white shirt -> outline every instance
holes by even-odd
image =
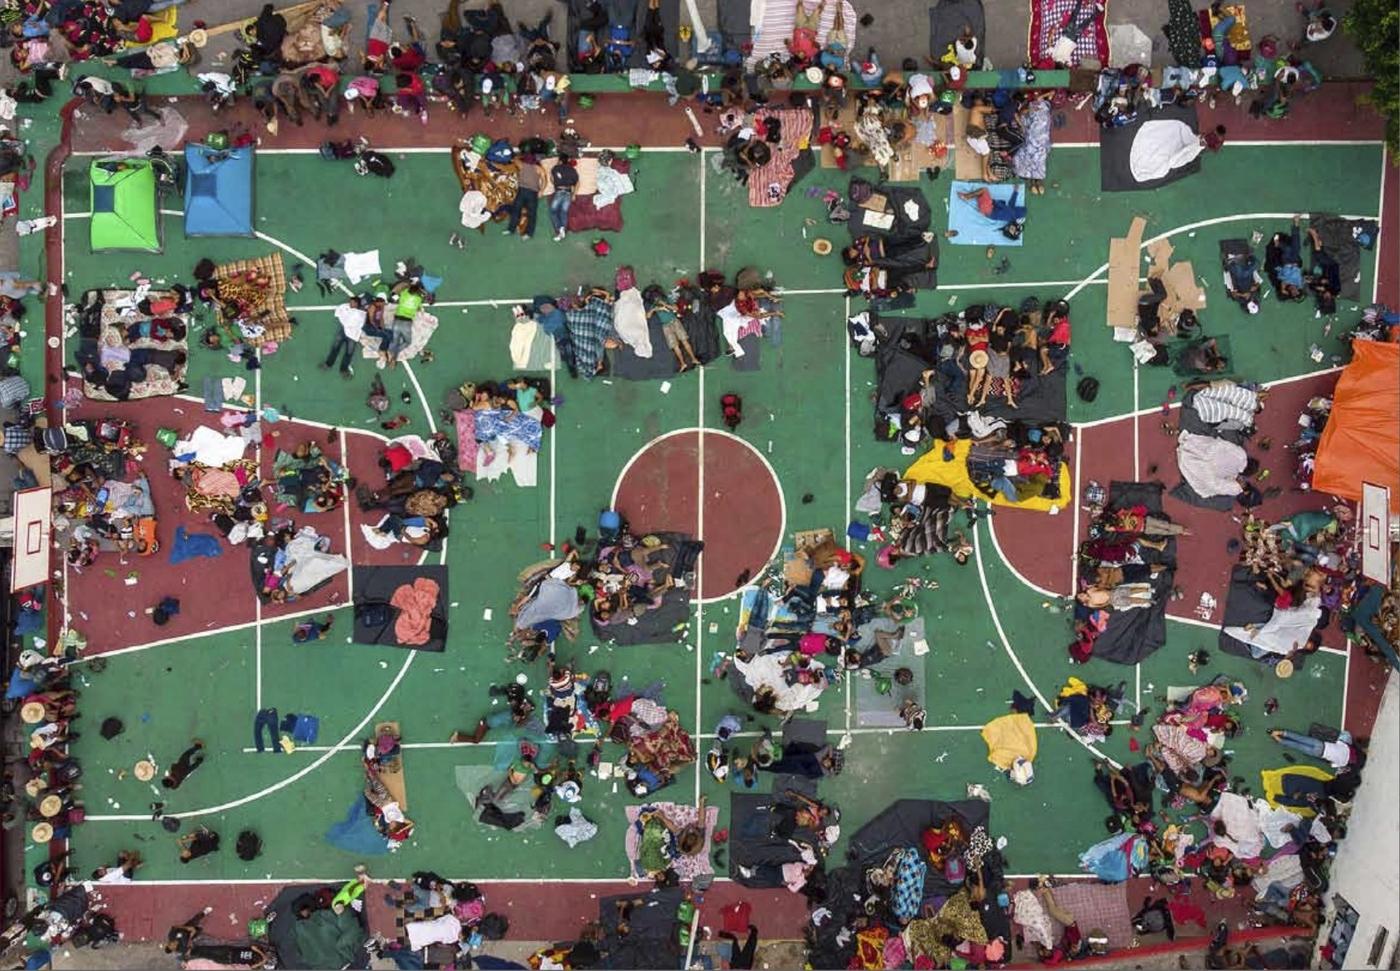
[[[89,76],[83,79],[84,85],[92,91],[97,94],[105,96],[111,96],[114,92],[113,84],[107,79],[97,76]]]
[[[1340,741],[1330,741],[1323,744],[1322,758],[1330,763],[1333,767],[1338,768],[1346,766],[1350,761],[1350,746]]]
[[[986,136],[974,138],[969,136],[965,138],[966,143],[970,149],[980,156],[985,156],[990,154],[990,146]]]
[[[334,313],[346,337],[352,341],[359,342],[362,336],[364,326],[367,320],[367,313],[362,309],[354,307],[347,303],[337,307]]]

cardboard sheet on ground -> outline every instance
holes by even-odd
[[[353,638],[355,643],[381,645],[436,652],[444,651],[447,636],[448,568],[444,565],[425,565],[418,566],[356,566],[353,573],[354,603],[354,623]]]
[[[958,234],[949,240],[951,245],[975,246],[1019,247],[1023,246],[1023,237],[1011,239],[1002,232],[1003,223],[983,215],[978,208],[976,200],[964,200],[958,194],[986,189],[998,202],[1008,202],[1015,196],[1020,205],[1026,205],[1027,193],[1025,187],[1019,183],[990,185],[959,180],[952,183],[949,192],[948,228]]]
[[[971,447],[970,439],[958,439],[950,443],[935,440],[929,450],[904,472],[904,478],[947,486],[958,496],[988,499],[973,483],[967,472],[967,457]],[[1071,501],[1073,494],[1070,474],[1067,464],[1062,462],[1059,468],[1059,498],[1054,500],[1038,497],[1014,503],[1010,502],[999,492],[988,500],[994,505],[1003,505],[1038,511],[1047,511],[1053,507],[1063,508]],[[943,452],[946,444],[951,444],[953,455],[952,461],[945,461]]]
[[[1147,221],[1141,217],[1134,217],[1125,236],[1110,238],[1109,247],[1106,322],[1110,327],[1136,330],[1141,245]]]
[[[1175,537],[1167,536],[1164,550],[1141,549],[1143,562],[1150,564],[1163,563],[1167,568],[1152,577],[1153,600],[1149,607],[1111,612],[1106,628],[1094,639],[1093,657],[1125,664],[1134,664],[1153,653],[1164,645],[1166,640],[1166,607],[1174,582],[1177,543]],[[1122,508],[1138,505],[1145,506],[1149,514],[1161,516],[1163,485],[1159,482],[1147,483],[1114,481],[1109,486],[1109,508]]]
[[[1133,170],[1134,143],[1146,127],[1148,136],[1170,131],[1159,126],[1148,127],[1151,122],[1181,122],[1193,133],[1199,133],[1199,124],[1195,106],[1164,105],[1156,109],[1142,109],[1133,121],[1121,126],[1104,129],[1100,132],[1101,189],[1106,192],[1147,190],[1166,185],[1201,171],[1200,156],[1172,168],[1160,177],[1139,181]],[[1138,145],[1138,153],[1143,153],[1146,145]]]
[[[407,800],[403,757],[401,753],[397,759],[378,768],[378,777],[403,811],[407,813],[409,806]],[[389,734],[402,740],[400,724],[394,720],[376,723],[374,731],[376,737],[383,734]]]
[[[1147,252],[1151,261],[1147,270],[1148,279],[1159,279],[1166,291],[1166,296],[1159,308],[1159,316],[1164,319],[1174,319],[1182,310],[1189,309],[1198,312],[1207,306],[1206,292],[1198,285],[1193,266],[1188,260],[1174,263],[1170,260],[1175,249],[1165,237],[1148,245]]]
[[[984,177],[981,157],[968,146],[965,135],[968,121],[968,110],[958,103],[952,110],[952,133],[955,159],[954,172],[957,179],[980,182]]]

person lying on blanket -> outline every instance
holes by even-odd
[[[703,852],[705,845],[706,798],[702,796],[698,803],[698,822],[682,826],[671,819],[657,806],[643,807],[634,827],[639,833],[638,857],[635,866],[636,875],[656,879],[672,868],[681,857],[695,857]]]
[[[1261,290],[1262,279],[1258,271],[1257,259],[1251,253],[1236,253],[1228,256],[1224,262],[1223,280],[1228,295],[1251,315],[1259,312],[1259,298]]]
[[[974,191],[958,192],[958,198],[973,205],[982,216],[998,225],[1003,235],[1010,239],[1018,239],[1021,235],[1028,208],[1021,202],[1022,187],[1018,184],[1009,199],[1004,201],[996,199],[988,188],[980,188]]]
[[[1274,233],[1266,247],[1266,268],[1276,289],[1279,299],[1283,301],[1300,301],[1306,298],[1306,288],[1302,264],[1302,250],[1300,236],[1300,217],[1294,215],[1290,234]]]

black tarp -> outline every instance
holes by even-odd
[[[980,56],[986,49],[986,31],[985,14],[981,0],[942,0],[934,6],[929,8],[930,31],[929,38],[929,56],[937,62],[945,55],[955,40],[970,26],[977,39],[977,50]]]
[[[1132,143],[1143,126],[1150,120],[1177,120],[1185,122],[1193,131],[1200,131],[1195,106],[1163,105],[1155,109],[1143,108],[1132,122],[1122,126],[1102,129],[1100,135],[1101,191],[1133,191],[1157,188],[1198,172],[1202,166],[1199,157],[1187,164],[1173,170],[1161,178],[1144,182],[1137,182],[1131,172],[1130,161]]]
[[[1355,301],[1361,300],[1359,277],[1361,259],[1361,246],[1353,234],[1353,228],[1370,229],[1372,238],[1375,238],[1375,220],[1350,220],[1334,215],[1317,213],[1309,217],[1309,228],[1317,232],[1323,244],[1324,251],[1338,262],[1340,282],[1339,298]]]
[[[875,407],[876,417],[899,412],[902,399],[920,389],[923,372],[936,367],[938,355],[937,319],[883,316],[872,313],[871,325],[877,337],[875,360],[877,380]],[[989,399],[979,411],[985,416],[1032,424],[1049,424],[1065,422],[1067,413],[1066,395],[1067,367],[1061,366],[1047,375],[1034,373],[1022,379],[1017,395],[1017,408],[1012,408],[1002,399]],[[958,393],[951,376],[936,374],[937,392],[932,409],[934,417],[945,423],[969,412],[965,391]]]
[[[417,565],[413,566],[357,566],[353,568],[355,618],[352,637],[355,643],[400,647],[408,649],[441,652],[445,650],[447,632],[448,596],[448,568],[444,565]],[[422,644],[403,644],[398,641],[395,629],[399,610],[389,605],[394,594],[400,587],[411,584],[420,577],[434,581],[438,587],[438,595],[433,609],[428,640]],[[387,606],[389,620],[385,623],[372,625],[360,622],[378,611],[380,605]]]
[[[1141,559],[1148,564],[1165,564],[1168,568],[1152,576],[1153,602],[1150,607],[1110,612],[1107,626],[1094,641],[1093,656],[1122,664],[1134,664],[1149,656],[1164,645],[1166,640],[1166,607],[1173,589],[1176,560],[1176,538],[1167,536],[1165,550],[1159,551],[1146,547],[1141,548]],[[1115,482],[1110,483],[1108,509],[1120,509],[1138,505],[1145,506],[1149,514],[1163,517],[1162,496],[1164,486],[1160,483],[1130,482]]]
[[[310,969],[333,966],[323,962],[313,963],[317,956],[304,956],[297,942],[303,936],[296,910],[296,901],[304,895],[313,895],[324,888],[318,884],[285,886],[267,906],[264,912],[270,916],[267,933],[268,940],[276,948],[278,967],[288,969]],[[328,910],[314,912],[313,917],[319,922],[333,920],[349,937],[356,928],[361,942],[369,938],[364,916],[347,907],[339,916]],[[349,965],[334,964],[362,970],[370,966],[368,951],[359,946],[355,957]],[[340,889],[337,885],[329,888],[333,893]]]
[[[666,344],[661,323],[656,315],[649,315],[648,320],[648,330],[652,352],[651,358],[639,357],[630,345],[624,344],[617,348],[606,352],[609,359],[609,371],[612,376],[628,380],[659,380],[674,376],[677,372],[676,357]]]
[[[751,0],[718,0],[717,9],[717,19],[718,31],[722,36],[726,49],[739,50],[752,43],[753,29],[750,23]],[[717,40],[712,36],[712,41]]]
[[[644,68],[648,66],[645,57],[647,47],[643,40],[649,5],[641,0],[604,0],[603,6],[608,16],[609,24],[623,24],[631,27],[632,55],[627,67]],[[561,0],[567,7],[567,30],[564,41],[569,65],[576,70],[580,68],[576,58],[580,14],[587,6],[587,0]],[[680,0],[660,0],[660,15],[666,49],[674,56],[680,19]],[[596,32],[599,45],[605,46],[610,31],[605,27]]]
[[[685,632],[676,628],[690,618],[690,586],[669,588],[663,595],[661,605],[642,614],[634,625],[617,618],[612,624],[601,625],[595,620],[591,621],[594,633],[600,640],[620,645],[676,643],[684,640]],[[689,565],[679,573],[678,579],[691,569],[700,544],[687,534],[657,531],[653,534],[669,546],[653,564],[665,563],[674,570],[678,556]]]
[[[1232,570],[1221,621],[1221,630],[1218,637],[1218,648],[1224,652],[1236,656],[1253,659],[1248,646],[1225,632],[1224,628],[1254,624],[1261,625],[1268,622],[1273,614],[1275,597],[1271,589],[1262,590],[1256,585],[1255,578],[1247,566],[1236,565]],[[1300,652],[1290,657],[1296,671],[1302,671],[1308,655]]]
[[[642,904],[633,907],[627,919],[628,934],[618,935],[619,906],[640,898],[636,893],[600,898],[599,903],[599,920],[603,932],[599,950],[606,956],[599,967],[619,969],[673,969],[681,967],[685,959],[685,949],[680,946],[677,913],[683,898],[683,892],[679,887],[651,891],[642,897]]]
[[[729,877],[747,887],[783,887],[781,865],[800,860],[800,852],[790,841],[772,834],[778,819],[774,813],[774,803],[787,803],[780,790],[774,793],[732,792],[730,803]],[[799,829],[796,838],[813,842],[816,835]]]

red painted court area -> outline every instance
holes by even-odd
[[[784,529],[784,512],[780,486],[769,464],[754,448],[738,438],[722,431],[689,429],[658,438],[636,454],[623,471],[617,484],[613,504],[639,532],[674,531],[702,537],[705,543],[698,597],[707,601],[730,594],[758,575],[778,549]]]
[[[124,403],[120,416],[134,425],[136,437],[146,446],[138,470],[147,477],[157,512],[159,551],[149,557],[105,552],[85,570],[69,569],[67,581],[74,625],[89,636],[89,655],[152,642],[177,639],[231,626],[252,626],[258,615],[247,550],[222,543],[220,557],[169,562],[179,526],[191,534],[218,534],[207,511],[190,511],[185,500],[185,487],[169,473],[170,450],[154,440],[157,428],[172,428],[182,439],[199,426],[217,424],[218,416],[205,412],[199,402],[182,398],[156,398]],[[286,420],[265,425],[260,470],[263,479],[270,482],[277,450],[294,451],[302,442],[312,442],[361,481],[378,482],[384,477],[376,464],[385,444],[381,437],[352,428],[341,434],[321,426]],[[273,518],[290,518],[331,538],[332,552],[349,555],[355,565],[392,565],[418,561],[420,550],[401,543],[378,551],[362,539],[361,524],[377,524],[382,512],[362,512],[351,499],[348,524],[342,508],[313,516],[274,506],[269,510]],[[346,602],[349,591],[346,573],[325,586],[290,603],[262,605],[264,620],[338,606]],[[155,625],[147,611],[167,596],[180,599],[181,611],[164,626]],[[70,412],[70,419],[100,419],[112,414],[108,403],[84,401]],[[256,460],[258,452],[250,445],[245,457]]]

